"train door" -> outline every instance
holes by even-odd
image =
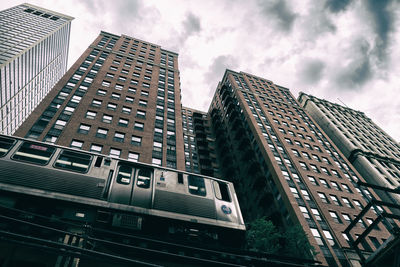
[[[154,172],[153,168],[143,167],[138,167],[136,171],[136,178],[132,188],[133,192],[131,196],[131,205],[146,208],[150,208],[152,199],[152,188]]]
[[[134,182],[135,168],[129,165],[119,164],[117,167],[117,172],[112,184],[109,199],[110,203],[111,202],[129,205],[131,197],[132,191],[132,185]]]
[[[146,208],[150,208],[152,199],[152,189],[154,170],[151,168],[139,166],[134,167],[131,165],[120,163],[117,168],[115,179],[113,180],[109,198],[110,203],[111,202],[135,206]]]

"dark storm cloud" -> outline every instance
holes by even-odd
[[[384,62],[387,57],[387,48],[390,43],[390,34],[394,29],[394,23],[395,17],[393,11],[395,8],[390,6],[394,3],[397,7],[399,1],[387,0],[364,0],[360,3],[364,5],[369,14],[369,16],[365,20],[371,23],[374,31],[377,36],[374,43],[373,53],[377,58],[380,62]],[[333,13],[338,13],[347,10],[353,1],[354,0],[326,0],[325,6]]]
[[[318,83],[321,79],[322,78],[325,67],[325,63],[322,61],[318,59],[306,59],[302,61],[298,64],[300,79],[305,82],[309,84],[313,84]]]
[[[375,32],[377,35],[377,40],[375,40],[375,44],[374,51],[379,60],[385,60],[387,55],[387,48],[389,44],[390,40],[390,34],[393,30],[394,18],[393,12],[391,11],[389,5],[393,2],[389,0],[367,0],[366,3],[367,10],[368,10],[372,17],[372,21]]]
[[[349,5],[352,1],[353,0],[327,0],[325,4],[325,5],[330,11],[334,13],[338,13],[342,11],[345,11]]]
[[[274,1],[259,1],[259,5],[260,5],[263,13],[266,17],[267,19],[271,19],[271,18],[275,19],[275,21],[280,29],[287,32],[290,32],[294,24],[296,17],[297,19],[297,14],[293,13],[288,6],[285,0],[276,0]]]
[[[209,91],[207,93],[212,95],[219,81],[221,80],[226,69],[231,69],[235,70],[238,66],[239,65],[237,61],[234,57],[227,55],[221,55],[214,59],[213,63],[212,63],[207,72],[204,76],[204,79],[209,86],[211,88],[204,88]]]
[[[340,88],[354,90],[360,89],[366,82],[372,78],[373,74],[371,69],[370,50],[370,46],[368,42],[364,39],[360,39],[355,42],[353,46],[354,51],[350,51],[352,55],[354,55],[350,63],[345,66],[341,69],[337,78],[338,84],[344,87],[337,87]]]

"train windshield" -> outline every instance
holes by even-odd
[[[151,177],[152,171],[151,169],[144,168],[140,168],[142,169],[139,169],[137,180],[137,186],[143,188],[149,188],[150,186]]]
[[[15,140],[8,138],[4,137],[0,137],[0,157],[1,157],[5,156],[12,147],[14,145],[15,141]]]
[[[117,176],[117,183],[124,184],[130,184],[131,179],[133,170],[133,168],[129,166],[125,165],[120,165]]]
[[[224,183],[225,182],[213,181],[213,184],[215,195],[219,200],[230,202],[231,200],[229,192],[228,184]]]
[[[206,196],[206,190],[205,185],[204,178],[192,175],[188,175],[188,183],[189,191],[192,195],[193,194],[201,196]]]
[[[55,167],[60,168],[71,170],[79,172],[87,172],[89,168],[92,157],[89,155],[77,152],[65,150],[63,150],[60,154],[54,165]]]
[[[17,152],[11,157],[14,159],[19,160],[26,161],[37,164],[44,165],[48,163],[55,150],[55,148],[42,144],[32,143],[34,142],[25,141],[19,148]]]

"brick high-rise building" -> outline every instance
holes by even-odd
[[[7,134],[12,134],[31,113],[53,87],[66,71],[72,17],[39,7],[29,4],[22,4],[0,12],[0,133]]]
[[[299,99],[304,108],[336,145],[368,183],[394,189],[400,187],[400,147],[398,143],[378,126],[362,112],[345,107],[301,92]],[[381,198],[387,201],[400,204],[400,196],[397,194],[392,194],[377,190]]]
[[[15,134],[19,136],[97,152],[136,161],[180,169],[185,169],[181,108],[180,86],[177,54],[163,49],[159,46],[127,36],[122,36],[101,32],[100,34],[55,86],[34,112],[18,130]]]
[[[187,171],[215,177],[221,177],[216,151],[215,135],[212,130],[211,119],[208,113],[185,107],[182,110],[183,131],[184,139],[185,161],[185,167]]]
[[[249,222],[258,217],[265,216],[281,227],[289,227],[294,224],[300,224],[307,235],[310,243],[318,252],[316,259],[329,266],[359,264],[359,259],[350,245],[348,236],[343,233],[346,228],[365,206],[370,198],[378,198],[376,194],[365,189],[360,189],[356,182],[363,179],[336,146],[300,105],[287,88],[279,86],[268,80],[245,73],[227,70],[217,89],[209,110],[217,140],[216,140],[222,176],[233,181],[238,195],[245,221]],[[373,229],[359,247],[364,253],[369,254],[383,243],[391,235],[381,222],[378,228]],[[377,206],[367,212],[364,218],[354,227],[351,238],[356,239],[377,217],[376,213],[383,212],[382,208]]]

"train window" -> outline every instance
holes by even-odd
[[[183,184],[184,182],[183,178],[183,174],[182,173],[178,173],[178,182],[179,184]]]
[[[65,150],[63,150],[60,154],[54,165],[55,167],[65,169],[71,170],[79,172],[83,172],[83,173],[88,171],[92,157],[92,156],[85,154],[77,152]]]
[[[129,166],[124,165],[120,165],[117,176],[117,183],[124,184],[130,184],[132,174],[133,170],[133,168]]]
[[[206,196],[206,191],[205,187],[204,178],[192,175],[188,175],[188,183],[189,191],[192,195],[193,194],[201,196]]]
[[[55,148],[41,144],[37,144],[32,142],[25,141],[19,148],[17,152],[12,156],[13,159],[25,161],[38,164],[43,165],[47,164],[50,160],[51,157],[55,150]]]
[[[219,200],[227,201],[229,202],[231,201],[229,191],[228,184],[224,183],[225,182],[213,181],[213,183],[215,195]]]
[[[99,156],[98,156],[95,162],[95,167],[101,167],[101,162],[102,164],[103,157]]]
[[[150,186],[151,177],[152,171],[151,169],[143,168],[141,169],[139,169],[137,180],[137,186],[143,188],[149,188]]]
[[[16,140],[4,137],[0,137],[0,157],[1,157],[5,156],[8,152],[13,146]]]

